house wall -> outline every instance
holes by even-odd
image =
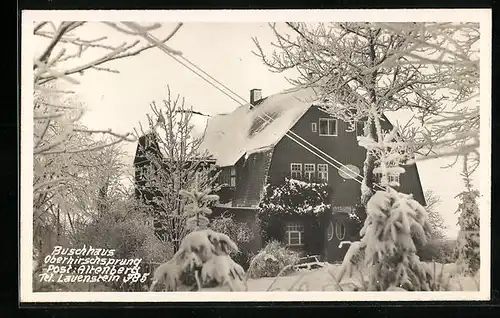
[[[349,124],[340,120],[337,121],[337,136],[319,136],[319,118],[329,118],[329,115],[322,111],[318,107],[312,106],[304,115],[290,130],[295,133],[320,150],[344,165],[350,164],[358,167],[361,176],[363,172],[363,165],[366,155],[366,150],[358,145],[356,130],[352,132],[346,131],[350,129]],[[311,163],[318,164],[326,162],[289,138],[285,135],[275,147],[268,175],[270,182],[280,184],[285,177],[290,177],[290,163]],[[328,183],[332,188],[331,203],[335,206],[353,206],[359,202],[360,194],[360,183],[352,179],[345,179],[340,176],[337,168],[329,163],[328,168]],[[413,165],[403,166],[407,172],[400,177],[401,185],[398,190],[405,193],[412,193],[417,201],[425,205],[423,193],[417,167],[414,163]],[[387,130],[392,129],[392,125],[387,121],[382,121],[382,129]],[[313,132],[311,128],[311,123],[317,123],[317,131]],[[336,166],[341,167],[334,160],[328,160]],[[321,155],[320,152],[308,146],[312,150]],[[363,177],[356,178],[361,181]]]
[[[337,136],[319,136],[319,118],[329,118],[329,115],[322,111],[317,107],[311,107],[297,123],[292,127],[292,131],[325,153],[329,155],[343,164],[351,164],[357,166],[361,172],[366,153],[365,149],[357,145],[356,132],[345,132],[349,127],[347,123],[337,120]],[[315,163],[317,172],[317,164],[324,164],[326,162],[286,136],[284,136],[275,147],[269,173],[269,178],[272,183],[280,183],[286,177],[290,177],[290,167],[291,163]],[[352,206],[358,203],[360,194],[360,184],[354,180],[350,179],[344,180],[338,173],[338,169],[328,164],[328,183],[333,189],[331,200],[334,205],[348,205]],[[317,123],[317,132],[312,132],[311,127],[311,123]]]
[[[356,166],[360,170],[359,174],[363,175],[363,166],[366,155],[366,150],[358,145],[357,138],[357,131],[349,131],[351,126],[347,123],[337,119],[337,136],[319,136],[319,118],[328,118],[328,115],[316,107],[311,107],[301,119],[293,126],[291,130],[311,144],[337,161],[345,165],[350,164]],[[285,177],[290,177],[291,163],[315,163],[317,172],[317,164],[326,163],[324,159],[317,156],[286,136],[284,136],[275,147],[269,171],[269,181],[275,184],[281,183]],[[339,164],[330,158],[332,164],[328,164],[328,183],[332,190],[330,201],[333,206],[348,206],[352,207],[360,203],[360,183],[352,179],[345,179],[339,175],[338,170]],[[348,248],[348,244],[339,248],[340,239],[336,239],[336,232],[329,240],[326,228],[331,221],[334,226],[339,222],[345,223],[348,234],[342,240],[357,240],[359,230],[350,222],[345,222],[346,215],[332,211],[323,221],[322,228],[324,228],[324,238],[323,257],[330,262],[337,262],[342,260]],[[403,166],[407,172],[400,177],[400,186],[398,190],[405,193],[412,193],[417,201],[425,205],[425,202],[416,165]],[[384,130],[390,130],[392,127],[388,120],[381,123]],[[312,122],[317,124],[316,132],[312,131],[311,126]],[[312,150],[321,155],[319,151],[308,146]],[[356,178],[361,181],[363,177]],[[323,158],[328,159],[323,154]],[[305,253],[313,252],[309,250]]]

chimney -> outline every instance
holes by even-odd
[[[254,106],[255,106],[255,103],[261,99],[262,99],[262,90],[260,89],[254,89],[250,90],[250,104]]]

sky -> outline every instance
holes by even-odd
[[[174,96],[178,94],[185,98],[187,105],[200,112],[213,115],[232,111],[239,105],[167,55],[159,49],[154,48],[132,57],[111,62],[105,66],[119,70],[120,74],[98,71],[87,71],[81,76],[75,76],[81,83],[74,88],[87,109],[82,121],[88,127],[96,129],[106,129],[110,128],[119,133],[131,132],[141,124],[146,125],[146,114],[150,112],[150,102],[162,103],[165,98],[168,84]],[[256,48],[251,37],[257,37],[266,51],[271,49],[269,44],[273,39],[272,31],[266,23],[186,23],[168,43],[169,46],[182,52],[184,56],[248,101],[251,88],[260,88],[264,97],[291,87],[283,74],[270,72],[258,57],[252,53]],[[423,190],[432,190],[441,197],[441,203],[438,208],[444,218],[447,229],[446,234],[452,239],[458,234],[456,210],[458,202],[454,197],[465,188],[460,173],[460,164],[452,168],[442,168],[453,160],[447,159],[422,161],[418,165]],[[98,38],[102,36],[109,36],[109,43],[119,44],[125,41],[131,42],[136,39],[120,33],[101,23],[89,23],[77,34],[83,38]],[[162,28],[150,32],[158,38],[166,37],[176,24],[166,23]],[[135,142],[123,144],[129,155],[128,162],[131,166],[136,146]],[[206,121],[206,117],[194,116],[198,131],[202,130]],[[88,57],[97,56],[103,52],[85,52]],[[478,187],[479,176],[473,176],[473,183]]]

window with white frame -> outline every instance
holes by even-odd
[[[326,164],[318,164],[318,179],[323,182],[327,182],[328,180],[328,165]]]
[[[317,123],[311,123],[311,131],[313,132],[317,132]]]
[[[395,182],[399,184],[400,181],[399,174],[389,174],[388,176],[388,180],[389,184]]]
[[[343,221],[339,220],[337,220],[335,224],[335,235],[338,240],[342,240],[345,238],[346,234],[346,227]]]
[[[330,241],[333,239],[334,233],[334,229],[333,224],[330,220],[328,227],[327,228],[327,240]]]
[[[295,222],[291,222],[286,224],[286,239],[287,245],[292,246],[299,246],[303,245],[304,225],[301,223]]]
[[[388,174],[387,179],[388,184],[395,183],[399,184],[400,182],[400,178],[399,174]],[[376,173],[374,174],[377,182],[381,182],[382,178],[382,173]]]
[[[311,164],[308,163],[304,164],[304,175],[306,179],[307,180],[311,181],[314,179],[315,171],[315,164]]]
[[[291,163],[291,178],[294,179],[301,179],[302,177],[302,164],[300,163]]]
[[[337,119],[331,118],[320,118],[319,121],[319,135],[322,136],[337,136]]]

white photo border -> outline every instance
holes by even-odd
[[[330,10],[323,10],[66,10],[26,10],[22,11],[21,46],[21,200],[20,209],[20,302],[128,302],[204,302],[293,301],[409,301],[490,300],[491,232],[490,212],[491,208],[491,106],[492,13],[491,9],[369,9],[364,10],[354,9]],[[43,20],[59,21],[79,20],[92,21],[141,21],[168,22],[172,21],[193,22],[230,22],[228,23],[283,21],[321,22],[342,21],[398,22],[411,21],[470,21],[480,22],[481,41],[480,82],[480,134],[481,138],[480,149],[482,163],[480,170],[480,290],[473,292],[335,292],[200,292],[193,293],[185,292],[156,293],[152,292],[32,292],[32,252],[33,152],[33,107],[33,52],[32,42],[34,21]]]

